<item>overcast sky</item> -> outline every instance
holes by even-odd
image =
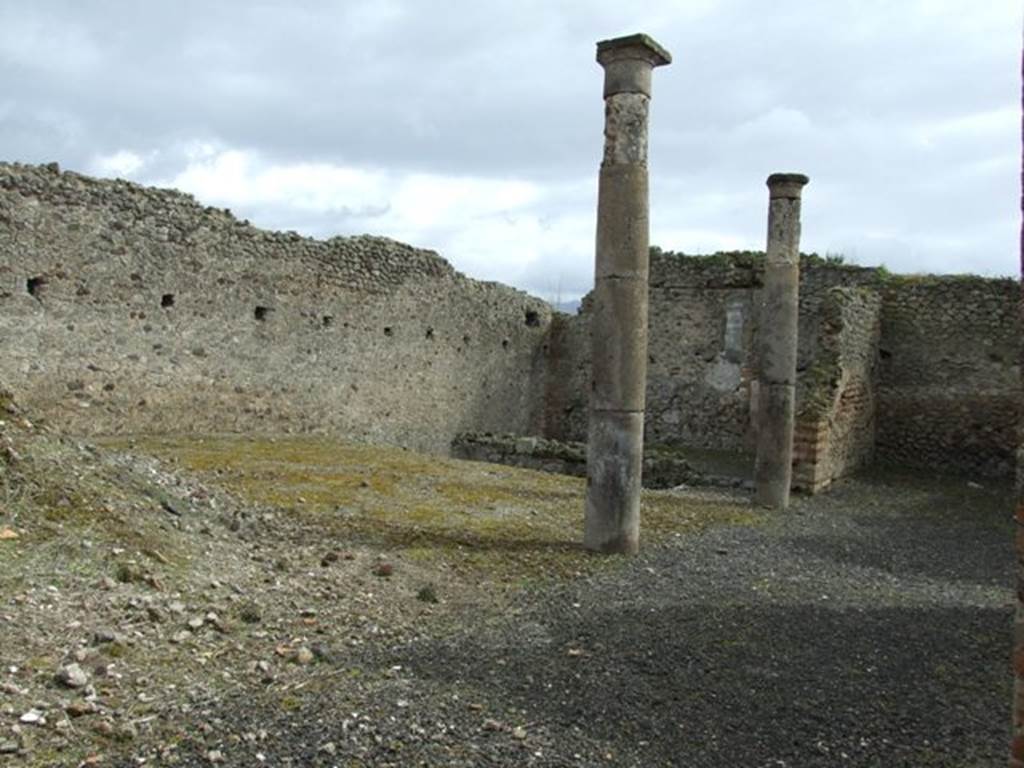
[[[0,160],[59,163],[71,170],[179,188],[261,226],[319,236],[372,232],[437,250],[470,276],[507,282],[549,299],[575,297],[591,286],[597,176],[602,140],[601,68],[594,62],[595,41],[638,31],[648,32],[674,54],[674,64],[654,71],[650,159],[653,244],[690,253],[764,247],[768,173],[799,170],[812,178],[804,194],[803,249],[902,271],[1015,273],[1018,265],[1021,13],[1017,0],[454,0],[150,0],[0,0]]]

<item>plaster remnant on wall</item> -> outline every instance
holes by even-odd
[[[744,316],[745,306],[743,300],[733,300],[726,305],[726,319],[724,345],[724,358],[733,363],[738,363],[742,360],[744,341],[743,337],[744,325]]]
[[[723,393],[736,391],[742,383],[741,366],[723,356],[717,359],[705,376],[706,383],[715,390]]]

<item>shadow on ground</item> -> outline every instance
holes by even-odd
[[[239,733],[266,728],[278,735],[259,746],[273,765],[445,766],[732,766],[813,768],[837,765],[880,768],[936,766],[978,768],[1001,764],[1009,728],[1003,714],[1010,698],[1008,610],[944,609],[838,611],[820,607],[693,604],[650,609],[634,606],[581,613],[558,601],[540,616],[528,615],[445,642],[431,642],[373,655],[378,670],[401,669],[401,676],[355,702],[338,686],[325,686],[281,709],[257,698],[231,703],[217,713]],[[250,765],[236,750],[228,765]],[[365,717],[369,733],[353,730]]]
[[[843,564],[878,569],[900,578],[913,576],[939,580],[950,578],[983,586],[1010,585],[1008,567],[1013,558],[1012,524],[1013,490],[1008,482],[981,486],[959,477],[933,477],[927,475],[877,471],[854,482],[839,485],[828,494],[807,502],[853,527],[853,535],[840,535],[820,525],[791,534],[788,539],[796,549]],[[879,542],[896,542],[895,546],[879,546]]]
[[[841,611],[805,606],[774,607],[702,604],[650,610],[626,608],[571,617],[552,627],[546,642],[516,643],[517,632],[510,630],[505,644],[463,642],[459,647],[427,646],[395,661],[410,666],[418,678],[437,681],[466,698],[499,695],[504,706],[526,710],[528,719],[556,732],[568,752],[590,752],[599,743],[625,765],[878,766],[978,766],[999,764],[1009,734],[1002,712],[1010,698],[1008,612],[996,610],[904,610]]]
[[[320,681],[286,703],[270,694],[216,704],[215,715],[235,733],[267,729],[272,735],[258,745],[268,764],[326,766],[654,766],[787,768],[922,768],[977,768],[1004,764],[1009,734],[1012,550],[1008,494],[955,482],[878,477],[844,483],[827,496],[801,501],[791,515],[770,517],[765,525],[718,527],[674,540],[609,573],[524,590],[506,614],[470,613],[456,631],[395,647],[378,647],[334,659],[316,673]],[[250,765],[252,750],[231,755],[227,765]],[[369,682],[361,688],[343,682],[354,668]]]

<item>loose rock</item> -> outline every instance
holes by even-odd
[[[89,683],[89,676],[76,662],[65,666],[60,669],[56,676],[58,682],[69,688],[81,688],[85,686]]]

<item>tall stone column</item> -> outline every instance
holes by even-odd
[[[587,458],[587,489],[585,507],[584,544],[588,549],[610,553],[636,553],[639,541],[639,521],[646,377],[649,239],[647,149],[648,115],[653,67],[671,63],[671,55],[647,35],[639,34],[597,43],[597,61],[604,68],[605,144],[599,179],[594,301],[592,320],[592,371]]]
[[[768,178],[769,198],[767,249],[759,324],[759,379],[757,441],[755,472],[755,504],[781,509],[788,507],[792,474],[792,456],[798,329],[800,213],[802,188],[810,179],[802,174],[773,174]]]

